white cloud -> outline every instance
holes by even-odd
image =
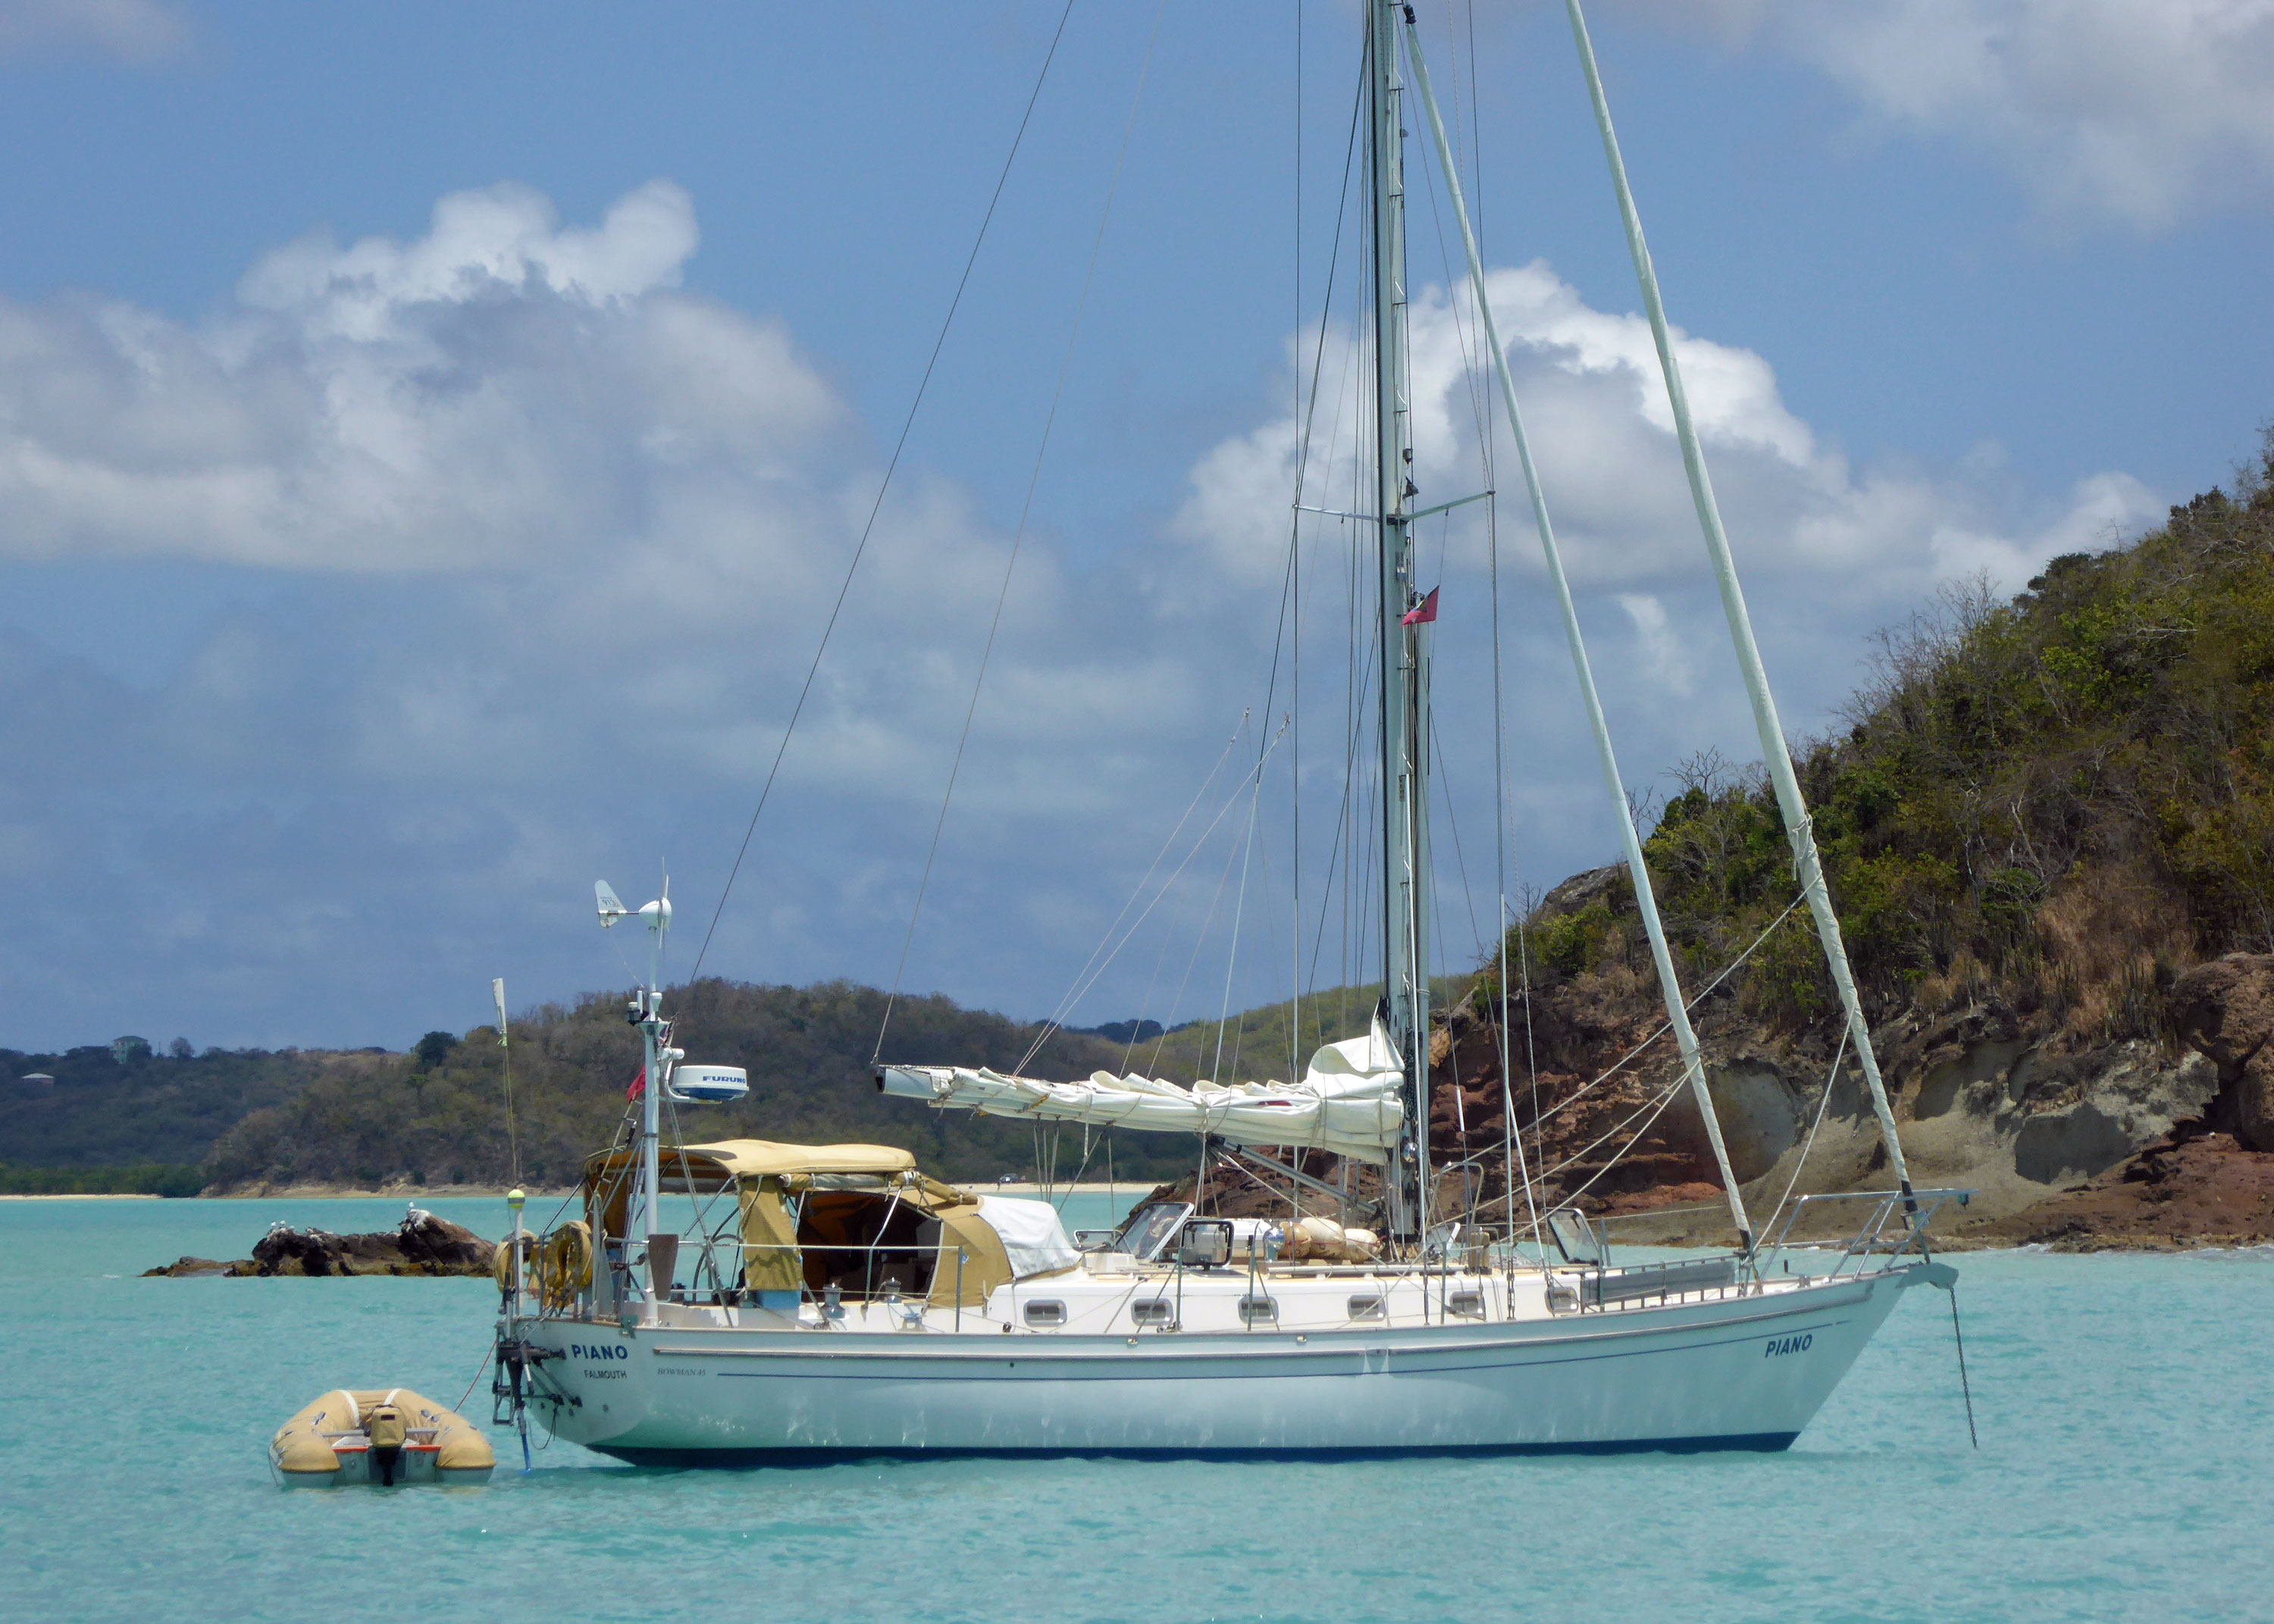
[[[0,952],[0,987],[83,986],[85,1007],[152,1009],[119,1023],[242,1040],[410,1039],[462,988],[478,1019],[489,975],[559,993],[616,977],[585,904],[596,874],[625,886],[667,851],[691,920],[705,917],[777,746],[878,476],[852,414],[779,324],[683,291],[680,273],[699,237],[688,198],[662,182],[632,192],[592,228],[562,226],[541,197],[510,186],[445,199],[416,241],[302,239],[256,265],[211,320],[186,325],[114,300],[0,303],[0,568],[101,566],[260,577],[258,601],[218,612],[154,692],[102,677],[67,652],[0,631],[0,759],[40,766],[0,778],[0,883],[56,930]],[[1247,708],[1267,740],[1286,713],[1292,659],[1264,710],[1299,435],[1280,416],[1198,457],[1171,530],[1075,575],[1044,532],[1022,550],[906,983],[1034,1011],[1055,1002]],[[885,507],[708,967],[740,976],[890,978],[1010,547],[966,489],[909,465]],[[1944,574],[2019,572],[2145,513],[2146,492],[2112,473],[2017,517],[1984,471],[1857,468],[1784,402],[1766,357],[1686,333],[1677,338],[1757,615],[1798,727],[1846,692],[1863,631],[1900,614]],[[1713,650],[1720,631],[1645,330],[1532,264],[1490,275],[1631,781],[1707,742],[1742,748],[1743,708]],[[1601,803],[1505,444],[1499,454],[1517,793],[1548,880],[1608,851]],[[1484,524],[1471,508],[1424,533],[1429,582],[1445,581],[1438,688],[1454,867],[1493,870],[1482,792],[1491,692],[1479,650]],[[1302,741],[1306,883],[1322,885],[1346,744],[1337,568],[1309,575]],[[1425,289],[1412,309],[1418,480],[1435,500],[1478,488],[1458,304]],[[1151,965],[1174,986],[1247,818],[1231,816],[1184,874],[1173,953],[1148,937],[1094,997],[1091,1019],[1137,1013]],[[1347,502],[1359,368],[1332,334],[1307,494]],[[1272,996],[1288,959],[1284,907],[1254,906],[1238,1000]],[[1285,876],[1291,733],[1258,816],[1257,886]],[[355,1025],[379,1007],[421,1011],[407,1033]]]
[[[0,0],[0,58],[40,56],[96,56],[139,65],[181,55],[190,43],[192,29],[178,8],[158,0]]]
[[[445,197],[420,240],[366,239],[345,248],[312,236],[268,255],[241,280],[237,304],[204,325],[188,327],[117,302],[64,299],[36,306],[0,300],[0,557],[181,556],[216,562],[363,573],[468,569],[605,551],[636,535],[654,514],[702,502],[706,491],[778,482],[846,423],[846,412],[779,327],[674,289],[698,238],[690,199],[675,184],[654,181],[621,199],[594,229],[561,229],[543,197],[512,185]]]
[[[2061,553],[2101,552],[2136,533],[2162,512],[2145,486],[2127,475],[2103,472],[2079,482],[2072,491],[2067,508],[2041,530],[2019,538],[1984,534],[1954,523],[1938,526],[1930,539],[1938,576],[1945,579],[1986,576],[1995,590],[2007,595],[2019,591],[2048,560]]]
[[[679,287],[697,237],[692,205],[663,183],[639,189],[591,228],[564,226],[545,199],[508,186],[444,199],[416,240],[342,245],[312,236],[264,259],[204,323],[183,324],[117,301],[0,302],[0,566],[191,568],[272,584],[249,606],[214,616],[154,692],[101,678],[61,649],[10,648],[0,633],[0,759],[43,763],[35,778],[0,776],[0,876],[26,904],[111,924],[63,951],[170,1003],[258,1004],[297,1041],[286,1005],[401,997],[400,987],[468,974],[626,848],[671,853],[688,896],[714,898],[865,519],[879,474],[849,412],[777,322],[733,311]],[[915,984],[1002,996],[1003,960],[968,945],[1006,915],[1025,917],[1028,888],[1107,899],[1166,797],[1184,797],[1178,739],[1238,716],[1261,608],[1179,600],[1178,636],[1162,636],[1152,600],[1113,564],[1075,581],[1043,535],[1028,536],[1007,599],[911,973]],[[888,978],[1008,560],[1009,543],[964,490],[911,465],[886,503],[741,883],[713,966],[731,974]],[[1022,925],[991,952],[1044,967],[1028,989],[1045,1005],[1090,946]],[[514,955],[591,965],[567,987],[614,974],[598,944],[563,934]],[[316,963],[388,966],[398,992],[316,987]],[[0,984],[43,984],[0,945]]]
[[[2134,531],[2161,511],[2142,485],[2118,472],[2084,479],[2058,513],[2015,515],[1974,462],[1938,477],[1896,465],[1858,469],[1786,406],[1766,358],[1675,328],[1674,343],[1739,566],[1752,588],[1782,576],[1849,602],[1912,602],[1940,578],[1986,569],[2016,586],[2047,556]],[[1640,316],[1595,311],[1543,263],[1489,271],[1487,279],[1566,566],[1579,590],[1625,591],[1641,600],[1704,579],[1705,558],[1648,327]],[[1284,416],[1219,444],[1199,461],[1175,528],[1227,573],[1254,584],[1276,580],[1284,557],[1287,515],[1301,435]],[[1415,297],[1410,318],[1416,477],[1425,504],[1472,492],[1481,483],[1474,402],[1465,369],[1477,327],[1469,304],[1433,287]],[[1348,501],[1348,429],[1364,380],[1343,364],[1343,335],[1329,335],[1324,372],[1349,398],[1321,402],[1308,463],[1308,500],[1324,507]],[[1513,446],[1503,426],[1496,454],[1504,556],[1521,571],[1541,568]],[[1482,562],[1484,525],[1474,508],[1419,527],[1425,559],[1442,545],[1453,565],[1473,570]],[[1331,422],[1344,425],[1339,448],[1323,445]]]
[[[1758,41],[1823,71],[1883,124],[1989,150],[2029,187],[2051,214],[2158,229],[2205,207],[2264,204],[2274,179],[2274,0],[1881,0],[1871,4],[1817,4],[1809,0],[1636,0],[1639,7],[1687,27],[1710,26],[1733,42]]]
[[[1693,688],[1693,676],[1688,656],[1660,599],[1649,594],[1621,593],[1615,599],[1628,618],[1639,644],[1645,669],[1651,683],[1674,697],[1688,696]]]

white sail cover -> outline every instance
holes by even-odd
[[[1254,1083],[1224,1086],[1200,1080],[1188,1088],[1165,1080],[1098,1071],[1085,1081],[1050,1082],[966,1067],[880,1066],[877,1085],[885,1094],[998,1116],[1170,1132],[1209,1134],[1236,1144],[1314,1147],[1379,1164],[1386,1162],[1402,1129],[1402,1066],[1378,1020],[1369,1034],[1318,1049],[1299,1084]]]
[[[989,1195],[981,1199],[978,1215],[1001,1239],[1015,1280],[1074,1267],[1081,1256],[1065,1233],[1057,1211],[1049,1201]]]

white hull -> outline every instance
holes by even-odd
[[[1004,1453],[1254,1455],[1464,1450],[1522,1452],[1786,1447],[1808,1423],[1908,1287],[1940,1266],[1919,1266],[1659,1306],[1486,1322],[1139,1336],[963,1330],[606,1325],[564,1320],[523,1321],[527,1343],[551,1355],[538,1364],[537,1418],[559,1436],[629,1460],[659,1462],[817,1455]]]

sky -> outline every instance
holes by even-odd
[[[1348,0],[1193,8],[1089,1],[932,6],[201,5],[184,0],[0,0],[0,878],[17,905],[0,944],[0,1046],[34,1051],[132,1034],[207,1046],[395,1046],[486,1020],[495,975],[517,1010],[629,982],[644,944],[598,929],[592,881],[643,902],[667,868],[677,917],[665,970],[796,984],[840,976],[1034,1017],[1194,1019],[1365,975],[1363,787],[1348,810],[1352,527],[1292,506],[1349,507],[1360,375],[1355,209],[1338,217],[1362,12]],[[1976,580],[2012,593],[2051,555],[2118,544],[2250,456],[2274,408],[2265,284],[2274,230],[2274,0],[1598,1],[1589,16],[1716,485],[1788,735],[1834,727],[1882,628]],[[1480,222],[1489,286],[1630,786],[1661,798],[1698,752],[1758,758],[1562,7],[1527,0],[1420,0],[1418,15]],[[1492,434],[1495,496],[1424,531],[1437,624],[1439,963],[1472,964],[1500,907],[1612,856],[1616,841],[1503,425]],[[1416,481],[1437,501],[1484,487],[1474,327],[1447,201],[1411,153]],[[1505,793],[1495,793],[1492,581],[1498,580]],[[780,769],[730,891],[727,877],[778,750]]]

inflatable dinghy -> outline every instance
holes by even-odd
[[[495,1457],[487,1439],[461,1416],[406,1388],[382,1390],[335,1390],[323,1395],[299,1411],[276,1432],[268,1449],[272,1470],[282,1486],[329,1486],[336,1485],[480,1484],[490,1479]]]

